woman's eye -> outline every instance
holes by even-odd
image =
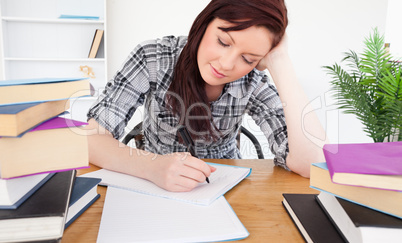
[[[228,47],[229,45],[224,43],[223,41],[222,43],[222,40],[218,38],[218,43],[224,47]]]
[[[246,60],[248,59],[243,56],[242,57],[243,59],[247,64],[252,65],[253,63],[253,61]]]

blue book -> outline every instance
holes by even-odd
[[[30,108],[38,105],[44,102],[33,102],[35,103],[19,104],[15,105],[11,105],[1,106],[0,109],[0,114],[5,114],[14,115],[19,113]]]
[[[77,19],[94,20],[98,20],[100,19],[99,16],[93,16],[77,15],[69,15],[63,14],[58,17],[61,19]]]
[[[81,97],[90,95],[90,86],[88,78],[36,78],[32,79],[26,79],[6,80],[0,81],[0,105],[20,104],[44,101],[62,100]]]
[[[16,104],[0,106],[0,136],[6,136],[15,137],[20,135],[30,129],[49,119],[59,115],[65,112],[70,106],[70,100],[58,100],[60,101],[38,102],[29,103],[21,104]]]
[[[16,209],[24,202],[35,192],[51,178],[55,173],[46,173],[44,174],[40,174],[29,176],[21,177],[10,179],[0,179],[0,209]]]
[[[65,228],[66,228],[94,203],[100,196],[97,192],[97,185],[100,183],[101,179],[95,178],[80,177],[76,177],[73,187],[69,205],[69,208],[66,220]]]

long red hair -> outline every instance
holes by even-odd
[[[220,28],[224,31],[236,31],[246,29],[252,26],[265,26],[274,36],[272,48],[276,46],[282,38],[288,24],[287,9],[283,0],[212,0],[196,18],[188,34],[188,41],[179,57],[174,71],[172,83],[169,88],[169,93],[174,94],[167,97],[167,101],[174,114],[181,116],[181,120],[183,124],[191,127],[190,131],[197,131],[197,134],[192,133],[193,138],[216,139],[219,133],[215,128],[211,121],[208,98],[204,88],[205,83],[201,76],[197,63],[197,51],[203,36],[209,23],[216,18],[224,20],[234,24],[228,28]],[[191,119],[185,118],[186,114],[197,119]],[[193,104],[203,104],[193,106]]]

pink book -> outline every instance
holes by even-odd
[[[332,181],[336,183],[359,186],[371,187],[384,189],[397,190],[402,190],[402,141],[397,142],[373,143],[339,144],[328,144],[324,145],[324,153]]]

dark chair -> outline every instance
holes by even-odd
[[[142,122],[138,124],[123,138],[122,143],[126,144],[126,145],[133,139],[134,139],[136,148],[143,149],[144,147],[143,137],[142,130]],[[253,134],[245,128],[246,127],[241,126],[239,132],[239,133],[236,138],[238,148],[240,148],[240,135],[242,134],[244,135],[251,141],[255,148],[257,153],[258,159],[264,159],[264,157],[261,146],[259,142]]]

